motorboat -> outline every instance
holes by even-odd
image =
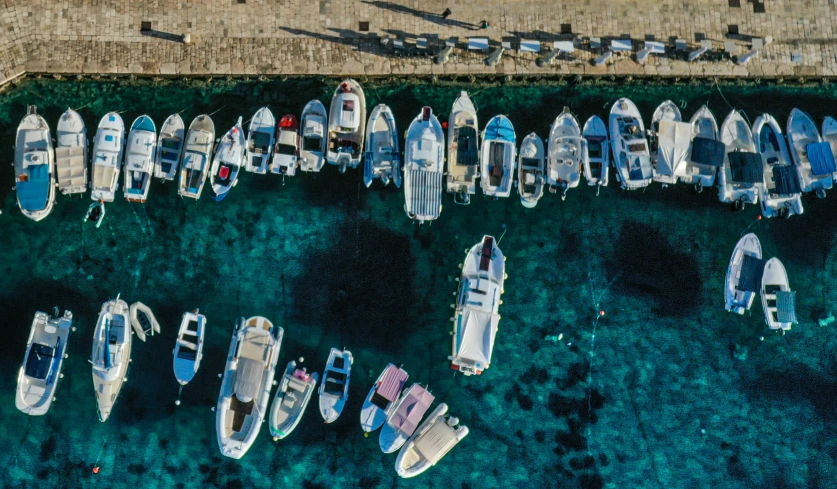
[[[427,411],[436,397],[426,388],[415,382],[400,398],[392,411],[388,416],[382,428],[379,438],[379,446],[384,453],[392,453],[400,449],[415,431]]]
[[[444,136],[441,125],[429,106],[425,106],[409,126],[405,139],[404,179],[405,211],[409,218],[417,220],[421,223],[438,219],[442,209],[442,180],[444,172],[443,160]]]
[[[763,164],[764,181],[760,189],[760,201],[763,216],[769,218],[777,216],[789,217],[793,215],[804,213],[801,198],[801,187],[797,170],[792,164],[784,137],[777,121],[770,114],[762,114],[755,121],[753,125],[753,134],[757,151],[761,156]]]
[[[91,357],[93,385],[97,401],[97,410],[100,421],[105,422],[111,414],[114,406],[124,384],[127,380],[127,373],[131,358],[132,337],[128,304],[118,297],[104,303],[100,312],[94,332]]]
[[[299,123],[294,115],[289,114],[281,117],[278,127],[278,134],[274,150],[273,159],[270,168],[270,172],[286,176],[294,176],[298,165],[299,143]]]
[[[173,368],[175,377],[180,385],[186,385],[193,379],[199,368],[202,357],[202,352],[204,345],[204,338],[206,326],[206,317],[196,310],[187,312],[183,314],[173,354]]]
[[[400,450],[395,463],[396,473],[403,478],[410,478],[419,475],[435,465],[455,446],[470,433],[468,427],[459,425],[458,418],[446,415],[448,408],[447,404],[441,403],[436,408],[420,426]]]
[[[524,138],[521,145],[518,157],[518,192],[523,206],[527,208],[534,208],[537,204],[538,200],[542,197],[544,191],[546,160],[544,145],[541,138],[536,133],[531,133]]]
[[[397,189],[401,187],[401,168],[399,144],[399,137],[394,116],[390,108],[384,104],[380,104],[373,108],[367,124],[364,160],[364,183],[368,188],[374,179],[380,179],[384,186],[388,185],[391,180]]]
[[[237,318],[229,350],[216,409],[216,428],[219,447],[222,455],[235,459],[242,458],[254,442],[267,413],[267,409],[283,336],[283,329],[265,318],[256,316],[248,319]]]
[[[351,78],[342,82],[335,91],[329,111],[327,161],[331,164],[339,166],[341,173],[347,168],[355,168],[360,164],[364,139],[364,123],[366,119],[366,104],[364,92],[359,84]]]
[[[195,118],[190,125],[187,133],[183,159],[180,170],[179,193],[180,197],[200,198],[208,173],[215,139],[215,129],[214,124],[210,116],[204,114]]]
[[[837,120],[830,116],[826,116],[822,124],[821,136],[824,142],[828,142],[830,146],[832,154],[837,158]]]
[[[185,134],[185,124],[179,114],[171,114],[164,122],[160,131],[154,163],[154,177],[167,181],[174,180],[177,174],[184,146]]]
[[[550,192],[554,193],[560,190],[562,201],[566,198],[567,189],[577,187],[580,181],[582,162],[587,151],[587,142],[582,136],[581,129],[576,119],[572,114],[568,107],[564,107],[562,113],[556,118],[551,127],[548,144],[548,154],[547,161],[548,169],[547,182]]]
[[[351,351],[332,348],[323,375],[321,384],[318,390],[320,412],[326,423],[331,423],[337,420],[344,408],[349,395],[350,374],[353,358]]]
[[[714,114],[704,104],[689,120],[692,127],[692,139],[690,152],[684,163],[677,168],[675,172],[681,182],[694,186],[698,193],[707,188],[714,186],[717,172],[719,168],[723,167],[724,160],[726,153],[726,147],[720,139],[718,126]]]
[[[82,118],[77,112],[68,108],[59,119],[56,130],[55,165],[58,188],[61,193],[67,195],[86,192],[88,183],[88,171],[87,167],[88,155],[88,144],[86,127]]]
[[[150,308],[146,305],[138,301],[130,305],[130,313],[131,325],[134,332],[141,341],[145,343],[147,335],[160,334],[160,325]]]
[[[582,137],[587,141],[587,151],[583,160],[584,175],[588,185],[593,186],[597,186],[597,190],[608,185],[609,181],[610,151],[610,145],[607,128],[603,120],[599,116],[595,115],[589,118],[584,124],[582,132]]]
[[[255,114],[250,122],[245,151],[245,167],[246,171],[260,174],[266,174],[273,154],[274,144],[276,129],[276,120],[271,110],[267,107],[262,107]]]
[[[484,194],[495,198],[506,197],[510,195],[514,177],[516,161],[516,138],[512,122],[505,116],[499,115],[492,118],[485,127],[482,134],[482,145],[480,153],[480,171],[481,177],[480,182]]]
[[[101,225],[105,216],[105,207],[103,202],[100,201],[91,203],[86,212],[84,217],[83,222],[93,222],[98,229]]]
[[[394,409],[409,376],[405,370],[390,363],[385,368],[371,388],[364,402],[360,415],[361,425],[364,432],[371,432],[381,427]]]
[[[676,173],[684,162],[689,153],[692,139],[692,124],[683,122],[679,108],[670,100],[662,103],[655,111],[652,117],[650,144],[650,152],[653,170],[653,181],[660,182],[665,186],[675,184],[678,178]]]
[[[682,119],[681,112],[675,103],[670,100],[666,100],[659,105],[655,110],[652,116],[650,127],[648,134],[649,148],[652,164],[654,164],[658,156],[659,142],[657,135],[659,128],[660,121],[680,122]]]
[[[736,245],[731,257],[726,276],[725,299],[725,307],[727,311],[742,314],[749,310],[756,294],[763,270],[764,264],[760,242],[755,234],[749,233],[741,238]]]
[[[100,121],[94,141],[92,168],[91,199],[96,201],[113,202],[118,186],[119,174],[121,169],[125,139],[125,127],[121,116],[115,112],[109,112]]]
[[[616,101],[611,109],[609,120],[610,141],[614,159],[613,163],[616,169],[616,176],[622,188],[626,190],[634,190],[647,187],[652,181],[653,173],[648,146],[648,142],[645,136],[645,127],[638,109],[628,98],[621,98]]]
[[[471,195],[476,193],[476,182],[479,177],[479,152],[480,146],[478,120],[475,107],[467,92],[463,91],[453,104],[448,123],[448,135],[446,192],[454,194],[454,201],[458,204],[469,204]]]
[[[132,123],[128,138],[125,152],[124,173],[124,193],[127,201],[143,203],[147,200],[151,179],[154,172],[154,161],[156,153],[157,141],[156,127],[152,119],[147,114],[139,117]]]
[[[236,123],[221,139],[218,143],[215,152],[210,173],[210,181],[213,192],[213,199],[219,202],[225,198],[231,189],[235,186],[244,160],[245,139],[242,124],[242,119],[240,116]]]
[[[762,304],[766,323],[770,329],[786,331],[791,329],[792,325],[798,322],[796,313],[795,300],[795,292],[790,290],[787,273],[784,266],[780,260],[774,257],[767,261],[764,267],[764,271],[761,281],[761,292]]]
[[[297,368],[297,362],[292,360],[288,363],[281,382],[272,403],[269,418],[269,428],[274,441],[287,437],[296,427],[301,419],[316,387],[318,377],[318,373],[308,373],[305,368]]]
[[[320,101],[315,99],[308,102],[302,111],[300,136],[301,138],[299,158],[300,170],[307,172],[320,172],[325,163],[328,141],[326,134],[326,128],[328,119],[325,106]]]
[[[53,209],[55,198],[54,176],[55,158],[49,126],[42,116],[38,115],[35,106],[29,106],[27,113],[17,128],[14,165],[15,173],[15,187],[18,206],[23,214],[30,219],[37,222],[47,217]]]
[[[723,166],[719,171],[718,177],[719,195],[721,203],[734,203],[736,209],[743,209],[746,203],[757,203],[760,188],[764,180],[764,171],[761,157],[757,152],[756,146],[751,129],[738,110],[732,110],[722,124],[720,133],[721,141],[725,145],[726,153]]]
[[[54,399],[58,381],[64,376],[61,372],[63,361],[66,356],[69,335],[72,329],[73,315],[68,309],[60,317],[56,308],[55,315],[51,316],[43,312],[36,312],[31,327],[23,363],[18,373],[15,403],[18,410],[31,416],[41,416],[47,413]]]
[[[823,142],[817,127],[812,118],[806,113],[794,107],[787,121],[787,136],[790,153],[799,173],[803,192],[815,192],[817,196],[821,198],[825,196],[825,192],[833,187],[833,181],[837,173],[837,167],[835,167],[835,157],[832,153],[830,143]]]
[[[485,235],[481,241],[468,250],[463,266],[455,310],[452,349],[452,355],[448,357],[452,369],[460,371],[467,376],[480,374],[490,366],[495,338],[500,318],[498,311],[504,289],[505,271],[505,258],[492,236]]]

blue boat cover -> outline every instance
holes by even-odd
[[[837,165],[835,165],[835,158],[828,142],[821,142],[819,143],[812,143],[807,145],[806,149],[811,166],[812,174],[816,176],[822,176],[837,171]]]
[[[514,144],[515,142],[514,128],[508,118],[499,116],[496,116],[491,119],[485,129],[484,140],[499,140],[509,142]]]
[[[777,321],[784,323],[790,323],[797,324],[798,322],[795,309],[795,291],[783,291],[776,291],[777,305]]]
[[[759,183],[763,181],[763,163],[760,155],[756,153],[737,151],[733,151],[728,154],[729,164],[733,182],[738,183]]]
[[[756,292],[758,289],[762,278],[765,261],[748,254],[744,254],[739,280],[736,289],[747,292]]]
[[[151,132],[157,132],[153,122],[151,118],[147,116],[141,116],[132,124],[131,130],[139,130]]]
[[[715,167],[719,167],[723,166],[724,157],[726,150],[724,143],[712,139],[700,137],[695,137],[693,140],[691,156],[691,161],[696,163]]]
[[[46,207],[51,183],[47,164],[28,166],[27,168],[29,180],[17,183],[17,196],[21,209],[28,211],[39,211]]]
[[[779,195],[790,195],[800,193],[802,192],[799,180],[799,177],[795,167],[787,165],[773,167],[773,177],[775,184],[775,193]]]

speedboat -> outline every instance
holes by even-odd
[[[17,202],[23,214],[34,221],[40,221],[49,215],[54,205],[55,197],[54,174],[54,152],[49,127],[43,117],[37,114],[35,106],[29,106],[27,115],[23,118],[17,130],[14,161]]]
[[[764,264],[760,242],[755,234],[749,233],[741,238],[736,245],[731,257],[726,276],[725,299],[725,307],[727,311],[742,314],[749,310],[754,299],[763,270]]]
[[[819,198],[824,197],[826,190],[832,189],[834,177],[837,173],[835,166],[835,156],[832,154],[830,144],[822,141],[820,134],[812,118],[806,113],[794,107],[787,121],[787,136],[791,156],[799,173],[803,192],[809,192],[814,191]]]
[[[93,384],[96,396],[98,414],[100,421],[105,422],[110,415],[123,385],[127,380],[127,373],[131,355],[132,337],[128,304],[117,296],[117,298],[104,303],[100,312],[93,336],[92,351],[91,359]]]
[[[645,136],[645,128],[640,114],[633,102],[626,98],[621,98],[615,102],[610,112],[609,123],[610,139],[617,179],[624,190],[634,190],[647,187],[652,182],[653,170],[651,163],[647,140]]]
[[[245,138],[242,126],[242,119],[240,116],[236,123],[218,142],[212,164],[210,175],[210,182],[214,194],[213,199],[218,202],[224,199],[236,184],[244,159]]]
[[[154,160],[156,153],[157,139],[156,128],[152,119],[147,114],[139,117],[133,122],[128,137],[124,166],[124,177],[125,181],[123,190],[127,201],[144,203],[146,201],[154,168]]]
[[[319,172],[325,163],[325,157],[327,149],[328,140],[325,135],[325,130],[328,119],[325,106],[320,101],[315,99],[308,102],[302,111],[301,124],[301,138],[299,160],[301,170],[307,172]]]
[[[426,388],[414,383],[400,398],[392,411],[387,417],[380,434],[379,441],[379,446],[384,453],[392,453],[400,449],[415,431],[424,415],[431,405],[435,398]]]
[[[797,319],[795,305],[795,292],[790,290],[787,273],[784,266],[780,260],[774,257],[767,261],[764,267],[764,271],[761,281],[761,292],[762,304],[766,322],[770,329],[786,331],[791,329],[792,324],[797,324]]]
[[[283,330],[264,317],[251,317],[245,321],[243,317],[237,319],[230,346],[216,410],[216,430],[220,450],[223,455],[235,459],[241,459],[252,445],[256,438],[266,414],[283,335]]]
[[[54,399],[58,381],[63,375],[61,371],[66,354],[69,336],[72,328],[73,315],[69,310],[59,317],[57,308],[53,317],[43,312],[36,312],[32,324],[23,363],[18,373],[15,403],[18,410],[31,416],[39,416],[47,413]]]
[[[360,416],[363,432],[371,432],[381,427],[389,415],[393,411],[409,376],[405,370],[391,363],[386,366],[370,390],[364,402]]]
[[[180,170],[179,193],[181,197],[199,198],[205,183],[210,164],[215,137],[215,126],[209,115],[200,115],[191,122],[187,133],[183,159]]]
[[[776,216],[788,217],[804,212],[801,200],[801,187],[797,170],[792,164],[790,158],[784,137],[776,120],[770,114],[762,114],[755,121],[753,127],[753,134],[757,151],[761,156],[763,163],[764,180],[760,190],[760,198],[762,215],[768,218]]]
[[[480,173],[482,177],[480,181],[484,194],[496,198],[509,196],[513,185],[516,160],[516,137],[511,121],[505,116],[499,115],[492,118],[485,127],[482,134],[482,145],[480,153]]]
[[[379,178],[385,187],[392,180],[396,188],[401,188],[401,178],[400,154],[398,141],[399,137],[397,130],[394,116],[391,110],[387,105],[379,104],[372,110],[367,124],[364,161],[364,183],[368,188],[374,179]]]
[[[125,134],[124,122],[119,114],[115,112],[109,112],[100,121],[94,141],[92,166],[91,199],[95,201],[113,202],[118,186],[118,179],[122,162]]]
[[[87,190],[88,179],[87,160],[88,145],[86,128],[83,120],[77,112],[71,109],[67,109],[60,118],[57,125],[56,135],[55,162],[58,188],[64,195],[83,193]]]
[[[587,142],[587,151],[583,160],[584,174],[588,185],[593,186],[597,186],[597,190],[608,185],[609,179],[610,153],[610,143],[608,137],[607,127],[602,119],[598,116],[594,115],[589,118],[584,124],[582,132],[582,136]]]
[[[693,185],[699,194],[703,189],[714,186],[718,168],[723,167],[724,160],[726,153],[726,147],[720,140],[719,131],[715,117],[705,104],[691,117],[690,122],[692,129],[692,140],[690,153],[683,164],[676,169],[675,173],[681,181],[687,184]]]
[[[341,174],[347,168],[355,168],[360,164],[364,137],[364,122],[366,118],[366,105],[364,92],[359,84],[351,78],[342,82],[335,91],[329,112],[327,161],[331,164],[340,166]]]
[[[271,110],[267,107],[263,107],[258,110],[250,121],[245,152],[245,167],[246,171],[261,174],[266,174],[273,154],[274,141],[276,130],[276,120]]]
[[[830,146],[832,154],[837,158],[837,120],[830,116],[826,116],[823,121],[821,135],[824,142],[828,142]]]
[[[467,376],[480,374],[490,366],[493,348],[500,317],[498,313],[505,277],[505,258],[492,236],[485,235],[481,242],[476,244],[468,251],[463,265],[456,305],[452,346],[452,355],[448,357],[452,369],[460,371]]]
[[[191,311],[183,314],[173,354],[173,368],[175,377],[181,385],[186,385],[193,379],[199,368],[202,357],[202,352],[204,345],[204,338],[206,326],[206,317],[197,311]]]
[[[455,446],[470,432],[466,426],[459,426],[458,418],[446,415],[448,408],[447,404],[441,403],[437,407],[421,425],[400,450],[395,463],[396,473],[403,478],[408,478],[417,476],[434,466]]]
[[[444,172],[443,162],[444,134],[440,124],[429,106],[425,106],[409,126],[405,139],[404,189],[405,199],[405,213],[412,219],[417,220],[421,223],[438,219],[442,209],[442,180]]]
[[[317,372],[309,374],[305,368],[297,368],[297,363],[293,360],[288,363],[280,385],[272,402],[269,418],[269,429],[274,441],[287,437],[296,427],[301,419],[316,387],[318,376]]]
[[[570,111],[568,107],[564,107],[562,113],[556,118],[551,127],[548,145],[548,175],[546,180],[552,194],[560,189],[562,201],[566,198],[567,189],[577,187],[580,180],[582,161],[587,151],[587,142],[582,136],[581,130],[577,121]]]
[[[172,114],[163,123],[159,136],[154,164],[154,177],[164,180],[173,180],[177,174],[181,157],[183,152],[185,131],[185,126],[183,121],[179,114]]]
[[[349,395],[350,372],[353,361],[353,357],[350,351],[332,348],[323,375],[323,379],[318,391],[320,412],[326,423],[331,423],[337,420],[344,408]]]
[[[270,172],[286,176],[294,176],[298,165],[299,143],[299,125],[295,116],[291,114],[281,117],[278,127],[278,134],[274,150],[273,159],[270,168]]]
[[[458,204],[470,204],[470,195],[476,194],[476,181],[479,177],[479,143],[478,120],[475,108],[466,91],[462,91],[460,95],[453,104],[448,123],[448,148],[446,189],[448,193],[454,193],[454,201]]]
[[[525,137],[521,145],[519,153],[518,170],[518,191],[523,206],[527,208],[534,208],[543,194],[545,178],[545,170],[546,162],[544,146],[540,137],[536,133],[531,133]]]
[[[662,103],[654,112],[651,125],[650,151],[653,170],[653,180],[662,183],[664,186],[677,183],[677,172],[689,154],[692,138],[692,125],[682,121],[679,109],[674,103],[669,100]]]
[[[734,203],[736,209],[743,209],[746,203],[757,203],[760,187],[763,183],[763,165],[761,157],[757,152],[756,146],[751,129],[738,110],[732,110],[722,124],[720,137],[726,148],[726,154],[723,166],[719,172],[718,183],[720,201],[724,203]]]

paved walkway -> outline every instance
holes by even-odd
[[[552,0],[393,0],[142,0],[0,0],[0,84],[24,72],[53,73],[129,73],[150,75],[247,74],[403,75],[414,74],[519,74],[536,73],[668,75],[673,76],[774,76],[837,77],[837,6],[835,0],[723,0],[661,0],[651,3],[639,0],[571,0],[559,3]],[[498,46],[503,40],[530,39],[541,41],[542,50],[552,46],[552,41],[572,38],[561,34],[562,26],[582,42],[571,60],[563,58],[541,68],[536,63],[539,54],[510,51],[494,67],[485,65],[486,53],[464,50],[468,36],[485,36]],[[592,36],[601,38],[606,47],[610,38],[627,36],[634,40],[634,50],[640,50],[648,35],[673,46],[675,38],[687,40],[689,50],[697,49],[700,37],[713,41],[713,52],[695,62],[685,61],[685,52],[650,57],[641,65],[630,52],[614,56],[602,67],[591,62],[602,53],[583,42]],[[461,41],[446,64],[437,66],[428,56],[394,57],[392,42],[382,46],[381,37],[404,38],[409,46],[425,34],[443,41],[456,35]],[[734,41],[734,55],[740,56],[751,48],[750,38],[772,36],[773,41],[745,66],[737,65],[723,51],[725,42]],[[140,23],[150,21],[152,31],[143,36]],[[732,38],[727,35],[731,24],[737,26],[739,36]],[[454,13],[445,20],[439,14],[447,7]],[[184,45],[180,36],[189,33],[192,42]],[[368,22],[369,32],[359,32],[361,22]],[[483,19],[490,24],[485,30],[478,26]],[[758,14],[759,5],[767,12]]]

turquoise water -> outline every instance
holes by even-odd
[[[0,438],[3,487],[85,487],[482,488],[530,487],[587,488],[825,488],[833,484],[837,454],[837,357],[832,326],[818,327],[816,318],[837,308],[834,292],[837,196],[804,199],[805,215],[787,220],[758,220],[756,205],[736,214],[718,202],[716,190],[696,194],[684,186],[625,193],[613,184],[598,195],[584,184],[570,191],[566,201],[547,193],[535,209],[525,210],[516,197],[493,202],[476,195],[470,206],[457,206],[446,196],[440,220],[420,227],[403,215],[403,194],[393,188],[364,188],[357,170],[340,176],[334,167],[286,179],[246,174],[224,202],[180,200],[174,183],[153,183],[147,204],[110,203],[101,229],[81,224],[90,197],[60,197],[52,214],[40,224],[27,220],[14,205],[12,166],[2,166],[0,321],[8,335],[0,345]],[[544,137],[553,118],[568,104],[582,121],[595,112],[604,117],[617,96],[631,96],[646,118],[667,97],[680,103],[687,118],[706,100],[720,120],[733,104],[753,119],[764,110],[783,122],[794,105],[809,111],[817,121],[837,107],[837,88],[721,85],[535,85],[393,84],[366,85],[367,104],[390,103],[402,131],[425,104],[444,116],[461,89],[471,90],[483,121],[498,113],[509,114],[519,139],[534,130]],[[303,355],[309,370],[321,371],[330,347],[348,347],[355,355],[349,404],[337,424],[323,425],[314,400],[296,432],[275,444],[265,428],[243,461],[224,459],[217,448],[213,411],[235,317],[264,315],[285,328],[280,365]],[[11,149],[15,129],[28,104],[35,104],[53,126],[66,107],[79,108],[91,132],[106,111],[121,110],[127,123],[146,112],[159,124],[171,113],[181,111],[185,120],[211,111],[219,133],[268,102],[275,114],[297,113],[311,97],[327,102],[337,81],[128,83],[30,80],[0,95],[0,145]],[[375,433],[366,439],[359,428],[359,407],[371,383],[389,361],[403,364],[413,380],[426,384],[472,432],[438,465],[417,479],[400,480],[393,471],[395,456],[380,453]],[[492,366],[480,377],[457,376],[449,369],[451,305],[463,252],[487,234],[502,235],[509,274]],[[135,346],[129,381],[109,422],[97,421],[89,363],[92,332],[101,303],[121,292],[126,300],[148,303],[162,324],[163,333]],[[800,324],[783,337],[767,330],[758,300],[748,315],[738,317],[723,311],[723,280],[732,247],[745,230],[757,232],[766,255],[782,259],[797,295]],[[33,419],[15,411],[12,395],[33,312],[56,306],[74,311],[76,326],[55,405],[47,416]],[[197,307],[208,317],[207,345],[200,371],[175,408],[178,389],[171,370],[171,352],[182,312]]]

